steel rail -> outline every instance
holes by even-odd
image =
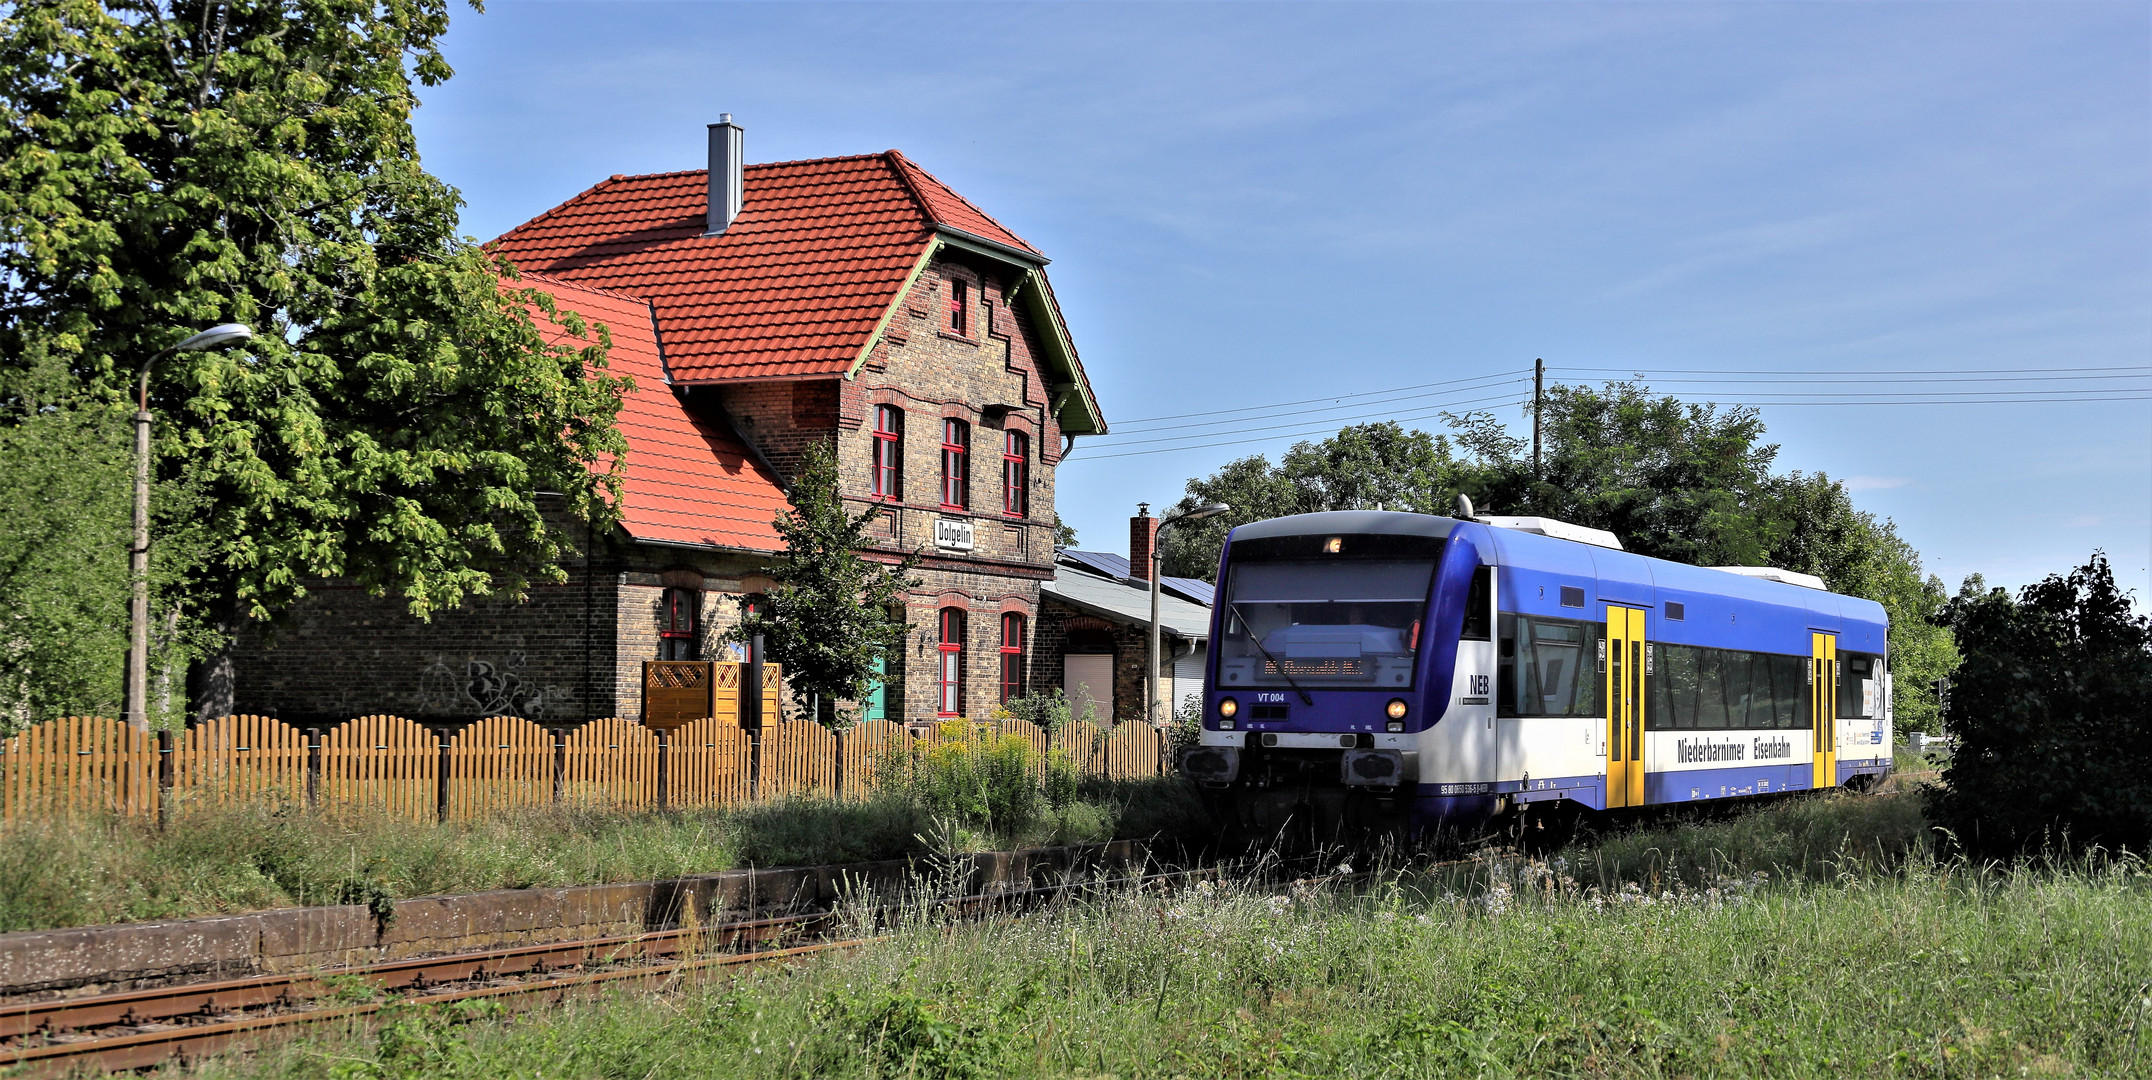
[[[1229,872],[1234,866],[1218,865],[1194,869],[1079,880],[909,904],[885,904],[846,912],[823,911],[563,942],[515,946],[315,971],[251,977],[64,999],[0,1005],[0,1039],[64,1038],[34,1046],[0,1046],[0,1068],[27,1066],[33,1076],[91,1064],[107,1069],[138,1069],[179,1055],[196,1056],[234,1045],[257,1033],[369,1015],[395,1003],[426,1004],[538,994],[638,980],[651,980],[704,969],[773,961],[862,944],[876,937],[758,949],[752,947],[838,926],[847,919],[880,927],[893,914],[923,906],[970,917],[1032,904],[1040,898]],[[546,974],[559,968],[651,960],[741,945],[751,950],[710,957],[604,969],[499,985],[431,993],[427,988],[452,983]],[[385,1001],[317,1008],[313,1003],[349,987],[355,979],[376,991],[406,991]],[[168,1029],[69,1040],[75,1030],[167,1023]],[[287,1009],[259,1016],[191,1023],[184,1021],[247,1009]]]
[[[677,955],[687,937],[699,937],[702,948],[763,943],[835,918],[824,912],[617,936],[521,946],[383,962],[346,968],[261,976],[0,1006],[0,1038],[23,1038],[36,1033],[160,1021],[245,1008],[295,1004],[338,991],[338,982],[360,979],[381,990],[423,989],[432,984],[541,972],[552,968]]]
[[[850,939],[671,963],[558,976],[533,981],[431,994],[420,994],[340,1007],[297,1011],[41,1046],[12,1051],[6,1065],[30,1067],[30,1075],[49,1074],[91,1063],[104,1070],[151,1067],[177,1056],[197,1056],[232,1047],[264,1033],[280,1029],[364,1017],[397,1005],[434,1005],[465,1001],[565,993],[632,981],[659,981],[710,968],[768,963],[826,951],[854,948],[873,939]]]

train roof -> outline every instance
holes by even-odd
[[[1229,533],[1229,542],[1251,539],[1319,534],[1401,535],[1446,538],[1461,522],[1450,518],[1404,512],[1355,510],[1311,513],[1268,519],[1236,527]]]
[[[1567,619],[1603,619],[1608,604],[1649,608],[1648,637],[1672,643],[1808,654],[1811,632],[1836,633],[1841,650],[1884,653],[1888,619],[1881,605],[1870,600],[1531,533],[1438,516],[1386,511],[1340,511],[1275,518],[1233,529],[1230,541],[1321,533],[1412,535],[1470,540],[1485,561],[1504,568],[1499,578],[1500,610]]]

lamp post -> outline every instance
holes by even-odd
[[[151,369],[156,362],[178,352],[205,351],[245,342],[255,336],[248,326],[228,322],[206,329],[148,357],[140,365],[138,383],[138,409],[135,417],[133,538],[130,554],[132,589],[130,616],[130,641],[125,674],[123,720],[141,730],[147,730],[148,596],[150,425],[148,391]]]
[[[1160,588],[1160,541],[1166,528],[1179,522],[1204,519],[1228,512],[1232,508],[1226,503],[1209,503],[1178,514],[1171,514],[1161,519],[1152,537],[1149,554],[1149,594],[1150,608],[1148,657],[1149,661],[1147,702],[1150,722],[1158,725],[1161,707],[1159,667],[1161,650]]]

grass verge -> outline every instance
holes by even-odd
[[[1912,855],[1890,872],[1847,873],[1832,881],[1721,882],[1702,889],[1580,886],[1538,862],[1492,870],[1472,888],[1405,875],[1356,891],[1308,881],[1286,888],[1206,887],[1172,896],[1126,895],[996,924],[916,925],[862,953],[658,995],[621,995],[513,1018],[447,1011],[405,1012],[374,1035],[354,1030],[203,1066],[201,1075],[249,1080],[375,1077],[786,1077],[965,1078],[1015,1076],[1369,1077],[1558,1077],[2141,1076],[2152,1070],[2152,875],[2129,859],[1994,872]]]
[[[1201,805],[1178,779],[1145,781],[1083,781],[1058,806],[1042,806],[1016,829],[966,824],[929,800],[903,791],[860,800],[799,796],[721,809],[641,811],[596,807],[546,807],[464,822],[421,824],[351,809],[313,809],[285,804],[179,807],[165,829],[131,819],[26,820],[0,826],[0,932],[193,916],[309,904],[368,903],[379,907],[398,898],[497,889],[649,880],[746,866],[813,865],[956,851],[1201,833]]]
[[[1878,794],[1824,793],[1731,812],[1712,807],[1639,828],[1581,840],[1556,856],[1575,876],[1607,888],[1629,881],[1654,886],[1678,881],[1695,888],[1717,880],[1763,876],[1780,879],[1830,880],[1849,872],[1885,872],[1935,853],[1934,836],[1924,816],[1921,790],[1909,787]]]

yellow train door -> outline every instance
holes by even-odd
[[[1835,785],[1837,761],[1836,726],[1838,667],[1834,634],[1812,633],[1811,690],[1811,719],[1813,743],[1813,764],[1812,787],[1821,788]]]
[[[1607,808],[1644,805],[1645,611],[1609,605],[1607,610],[1605,692],[1608,715],[1607,750]]]

